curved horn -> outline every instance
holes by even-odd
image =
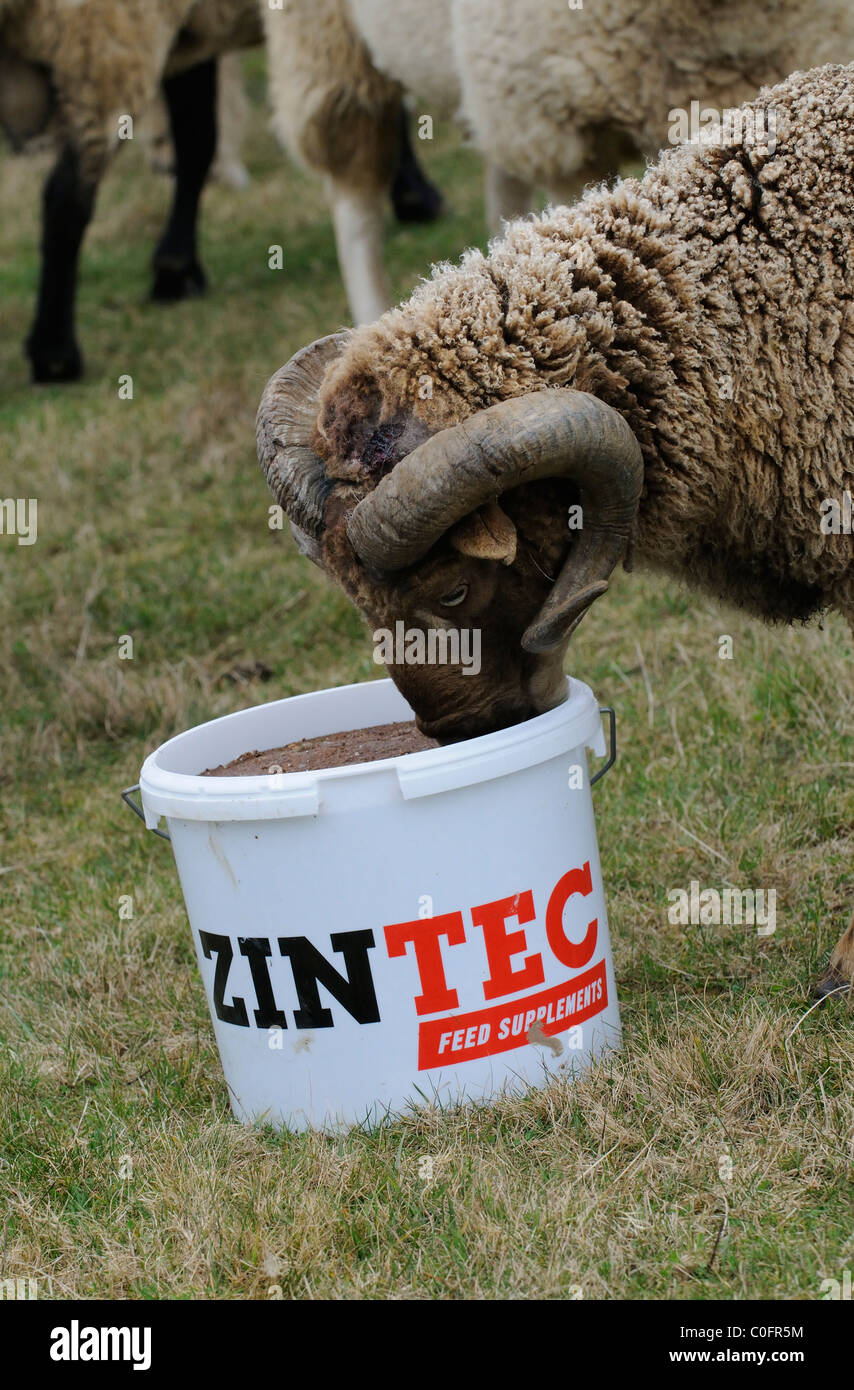
[[[323,529],[325,500],[331,488],[324,463],[312,448],[317,412],[317,393],[328,367],[339,355],[350,334],[339,333],[317,340],[297,353],[270,378],[263,393],[256,418],[256,440],[258,457],[273,495],[296,527],[315,540]]]
[[[643,462],[639,443],[621,414],[595,396],[562,388],[533,393],[488,407],[456,426],[438,433],[407,455],[356,508],[348,525],[348,537],[362,561],[379,569],[400,569],[420,559],[455,522],[508,489],[542,479],[561,476],[572,479],[579,486],[583,526],[546,603],[523,636],[522,645],[531,652],[551,650],[567,637],[591,603],[607,589],[607,580],[632,537],[643,481]]]

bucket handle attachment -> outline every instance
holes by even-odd
[[[609,722],[609,756],[605,763],[590,780],[591,787],[605,775],[614,764],[617,754],[616,731],[616,719],[615,710],[611,707],[600,707],[600,715],[607,715]]]
[[[145,823],[145,814],[142,806],[133,800],[133,793],[139,792],[139,784],[135,784],[121,792],[121,798],[140,819]],[[156,827],[151,827],[154,834],[166,840],[171,842],[171,837],[168,831],[164,831]]]

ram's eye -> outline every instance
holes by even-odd
[[[467,596],[469,587],[467,583],[462,583],[446,595],[441,597],[439,601],[442,607],[454,607],[462,604]]]

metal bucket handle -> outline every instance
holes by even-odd
[[[609,756],[605,763],[590,780],[591,787],[605,775],[614,764],[617,754],[616,731],[616,719],[615,710],[611,707],[600,707],[600,715],[608,715],[609,721]]]
[[[145,814],[142,806],[133,800],[133,793],[139,792],[139,784],[135,784],[121,792],[121,798],[140,819],[145,823]],[[154,834],[166,840],[171,842],[171,837],[167,831],[164,831],[156,827],[151,827]]]

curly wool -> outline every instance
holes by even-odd
[[[746,138],[722,144],[690,144],[667,151],[643,178],[590,192],[573,209],[553,208],[534,220],[514,223],[487,256],[469,251],[458,268],[440,266],[405,305],[355,334],[322,385],[319,436],[331,476],[346,476],[378,421],[414,415],[433,431],[458,422],[483,406],[547,386],[569,386],[594,393],[622,412],[641,444],[646,467],[636,557],[772,619],[796,620],[832,604],[854,619],[854,555],[851,536],[822,534],[821,503],[854,488],[854,64],[796,73],[743,108],[753,118],[775,109],[776,147],[769,149]]]

